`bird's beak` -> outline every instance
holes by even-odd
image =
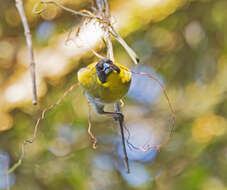
[[[120,68],[115,65],[116,64],[112,64],[111,66],[112,70],[118,71],[116,72],[119,73],[120,73]]]

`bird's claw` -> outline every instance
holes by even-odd
[[[118,121],[123,122],[124,118],[124,115],[122,113],[118,112],[116,112],[114,116],[113,117],[113,118],[115,121],[120,120]]]

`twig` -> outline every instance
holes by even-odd
[[[170,109],[172,117],[170,132],[166,139],[160,144],[158,145],[146,145],[142,147],[138,148],[145,152],[150,150],[154,148],[157,148],[158,150],[163,146],[167,144],[173,135],[174,131],[175,121],[175,112],[168,95],[167,92],[166,88],[163,85],[160,81],[160,80],[155,77],[152,75],[148,73],[144,72],[139,72],[131,71],[131,73],[142,75],[148,76],[147,77],[152,79],[158,83],[162,90],[164,94]],[[134,145],[132,146],[135,148],[137,148]]]
[[[29,27],[26,16],[25,15],[22,0],[15,0],[16,6],[17,8],[22,21],[24,29],[24,33],[26,38],[27,45],[29,50],[30,62],[30,70],[32,79],[32,83],[33,99],[33,104],[36,105],[37,103],[37,97],[36,82],[35,69],[35,65],[33,49],[32,42],[32,38]]]
[[[45,5],[49,3],[50,4],[54,4],[58,7],[62,9],[75,15],[83,16],[91,19],[95,19],[102,25],[104,29],[107,34],[106,39],[108,48],[108,54],[109,54],[114,51],[109,49],[112,49],[112,42],[110,45],[110,34],[122,45],[128,54],[135,64],[139,63],[139,58],[135,52],[128,45],[121,37],[114,28],[111,22],[111,16],[107,0],[97,0],[91,1],[92,3],[92,10],[96,13],[93,13],[87,10],[76,11],[66,7],[52,0],[41,0],[35,5],[33,9],[33,13],[39,14],[43,12],[45,10],[46,6],[42,9],[38,11],[36,10],[37,8],[41,3]],[[111,55],[109,55],[109,56],[112,61],[114,57]]]
[[[103,16],[104,16],[105,13],[104,8],[104,4],[103,0],[93,0],[97,2],[95,2],[98,9],[98,13]]]
[[[114,62],[114,56],[112,43],[109,28],[111,15],[109,10],[108,3],[106,0],[96,0],[97,8],[98,6],[99,11],[101,11],[103,19],[107,21],[106,22],[104,25],[104,29],[106,33],[106,37],[104,40],[106,41],[107,47],[107,57]],[[129,162],[126,149],[124,133],[124,129],[123,125],[124,119],[123,114],[121,114],[120,109],[120,105],[121,104],[117,103],[115,105],[116,112],[114,113],[120,114],[123,116],[121,117],[114,117],[118,122],[118,126],[119,124],[121,134],[122,142],[124,157],[126,168],[127,173],[130,173]]]
[[[108,4],[107,0],[103,0],[104,5],[105,9],[105,14],[107,18],[110,18],[111,16]]]
[[[107,38],[106,36],[107,40],[106,38],[107,50],[107,57],[111,58],[109,59],[112,60],[113,63],[114,61],[113,48],[110,35],[108,31],[107,33]]]
[[[29,143],[33,143],[35,140],[37,136],[38,129],[41,119],[42,121],[45,117],[46,112],[50,111],[52,109],[56,106],[60,104],[66,95],[68,95],[75,87],[79,86],[79,83],[75,83],[77,84],[70,85],[72,86],[66,91],[64,93],[57,101],[56,103],[49,106],[43,110],[41,115],[37,120],[34,128],[33,137],[30,139],[24,140],[24,141],[21,148],[21,154],[19,159],[8,171],[8,173],[12,173],[17,167],[21,165],[23,159],[25,154],[25,146]]]
[[[88,102],[88,110],[89,108],[88,112],[89,110],[88,115],[88,133],[92,141],[93,150],[94,149],[98,148],[97,147],[97,143],[98,141],[94,134],[92,133],[91,128],[92,127],[91,122],[91,111],[90,102]]]
[[[110,30],[109,30],[110,32],[115,38],[125,49],[128,54],[131,58],[135,64],[139,63],[139,58],[133,50],[128,45],[121,37],[117,32],[112,26],[110,26]]]
[[[51,0],[45,0],[47,1],[42,0],[38,2],[37,2],[34,7],[33,9],[33,13],[36,14],[41,14],[46,8],[46,4],[53,4],[57,6],[57,7],[62,9],[75,15],[79,15],[80,16],[92,18],[96,17],[95,15],[90,12],[86,10],[78,11],[73,10],[62,5],[55,1]],[[40,9],[42,10],[37,11],[37,7],[41,4],[44,4],[44,8]]]
[[[131,173],[130,172],[129,162],[126,149],[125,141],[124,130],[123,124],[123,120],[119,120],[121,119],[118,117],[115,118],[118,120],[118,121],[120,129],[122,141],[123,149],[125,163],[126,167],[127,173]],[[120,107],[119,103],[116,103],[115,106],[116,113],[121,113],[120,108]]]

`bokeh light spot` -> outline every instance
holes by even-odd
[[[205,34],[201,25],[198,21],[193,21],[187,25],[185,29],[185,37],[186,41],[189,45],[191,48],[195,48],[198,47],[198,46],[203,38],[205,37]]]
[[[47,42],[51,36],[52,36],[55,31],[56,28],[54,23],[49,21],[44,21],[46,22],[42,22],[38,28],[36,35],[37,42],[41,44]]]
[[[14,27],[19,25],[21,22],[19,15],[16,9],[17,8],[12,8],[8,9],[5,13],[5,18],[8,25],[9,23],[9,25]]]
[[[150,104],[154,102],[159,96],[161,92],[161,89],[158,83],[155,81],[151,79],[150,79],[146,76],[134,74],[132,76],[132,80],[130,88],[128,94],[129,97],[136,101],[140,103],[145,104],[149,103]],[[134,69],[132,70],[139,72],[146,72],[150,74],[151,74],[157,78],[162,82],[162,78],[154,72],[154,71],[151,67],[143,66],[139,66],[141,67],[137,67]]]
[[[2,40],[1,42],[0,40],[0,67],[7,68],[11,66],[11,61],[13,57],[15,47],[14,49],[13,44],[6,40]]]
[[[226,130],[227,124],[226,120],[222,117],[217,115],[209,114],[208,115],[202,116],[196,119],[193,125],[192,130],[192,136],[196,142],[197,141],[199,143],[209,143],[214,137],[219,136],[224,134]]]
[[[8,114],[0,111],[0,132],[3,131],[8,130],[12,127],[13,121],[12,117]]]
[[[10,160],[8,153],[4,152],[5,151],[0,150],[0,189],[7,189],[11,187],[15,182],[15,178],[14,174],[10,174],[8,175],[5,173],[7,172],[9,168]]]
[[[132,162],[130,166],[131,166],[131,173],[129,174],[125,172],[125,168],[121,168],[121,170],[120,170],[123,176],[130,185],[134,187],[139,187],[149,182],[147,181],[152,181],[153,178],[150,175],[146,169],[143,165],[136,162]]]

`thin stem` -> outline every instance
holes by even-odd
[[[33,49],[32,42],[32,38],[29,27],[26,16],[25,15],[22,1],[20,0],[15,0],[16,6],[17,8],[22,21],[24,29],[24,33],[26,38],[27,45],[29,50],[30,62],[30,71],[32,79],[32,83],[33,99],[33,104],[36,105],[37,103],[37,97],[36,82],[35,69],[35,65]]]
[[[93,48],[89,47],[88,47],[92,52],[95,56],[101,59],[104,59],[104,57],[95,51]]]
[[[119,117],[115,118],[117,119],[119,124],[121,135],[122,142],[123,148],[124,157],[126,168],[127,173],[130,173],[129,161],[128,159],[126,147],[125,141],[124,130],[123,124],[123,120],[119,120],[121,119]],[[116,103],[115,106],[116,113],[121,113],[120,110],[120,104],[118,103]]]
[[[104,11],[103,13],[104,9],[104,4],[103,0],[96,0],[96,4],[98,9],[98,11],[103,17]]]
[[[107,0],[103,0],[105,9],[105,16],[106,18],[110,18],[111,17],[109,8]]]
[[[89,108],[88,113],[88,133],[92,141],[93,150],[94,149],[98,148],[97,147],[97,144],[98,140],[97,139],[91,130],[92,126],[91,121],[91,109],[90,102],[88,102],[88,110]]]
[[[24,141],[21,146],[21,154],[19,159],[8,171],[8,173],[11,173],[20,166],[23,160],[25,153],[25,147],[29,142],[30,144],[34,142],[37,136],[38,130],[39,125],[41,120],[43,120],[45,118],[45,114],[61,103],[65,96],[69,94],[75,87],[79,86],[79,83],[77,83],[72,85],[71,86],[68,90],[67,89],[64,93],[57,101],[56,103],[49,106],[42,111],[41,115],[37,120],[34,128],[33,137],[30,139],[24,140]]]
[[[38,11],[36,10],[39,5],[42,4],[46,5],[47,4],[53,4],[57,6],[57,7],[62,9],[75,15],[77,15],[87,17],[88,17],[92,18],[97,17],[91,13],[91,12],[83,10],[83,12],[73,10],[62,5],[57,2],[52,0],[49,0],[43,1],[42,0],[40,1],[35,5],[33,9],[33,13],[38,14],[42,13],[46,8],[46,6],[42,9]]]
[[[110,32],[120,44],[124,47],[128,54],[131,58],[136,65],[139,61],[139,58],[133,50],[128,45],[121,37],[117,32],[112,26],[110,26],[110,30],[109,30]]]
[[[99,106],[96,104],[95,105],[97,109],[96,110],[99,114],[110,115],[111,115],[114,120],[118,121],[118,122],[120,129],[122,141],[123,152],[124,154],[124,159],[126,167],[127,174],[128,173],[130,173],[129,164],[129,162],[127,154],[125,142],[124,129],[124,124],[123,126],[124,120],[124,116],[120,111],[120,107],[119,103],[115,103],[115,110],[117,111],[113,112],[104,111],[104,107],[102,104],[101,107],[97,107]]]
[[[107,0],[96,0],[96,3],[100,11],[106,11],[103,13],[105,18],[103,19],[107,19],[108,23],[107,22],[104,26],[104,28],[106,32],[106,39],[105,39],[107,47],[107,57],[114,62],[114,56],[112,43],[109,29],[108,24],[109,22],[110,24],[110,13]],[[115,104],[116,114],[121,114],[122,117],[116,117],[117,122],[118,120],[118,126],[119,124],[121,134],[122,142],[124,157],[126,168],[127,173],[130,173],[129,162],[126,149],[124,133],[124,128],[123,126],[124,118],[120,111],[120,104],[118,103]]]
[[[146,146],[139,148],[144,151],[148,151],[154,148],[160,149],[163,146],[167,144],[173,135],[174,131],[175,121],[175,113],[174,109],[170,100],[166,89],[162,83],[161,83],[159,79],[148,73],[144,72],[139,72],[131,71],[131,73],[142,75],[148,76],[147,77],[152,79],[158,83],[162,90],[164,94],[170,109],[172,117],[170,132],[166,139],[160,144],[158,145],[149,145],[145,147]]]
[[[107,32],[107,38],[106,36],[107,40],[106,38],[107,50],[107,57],[114,62],[113,45],[112,47],[112,44],[111,37],[108,31]]]

